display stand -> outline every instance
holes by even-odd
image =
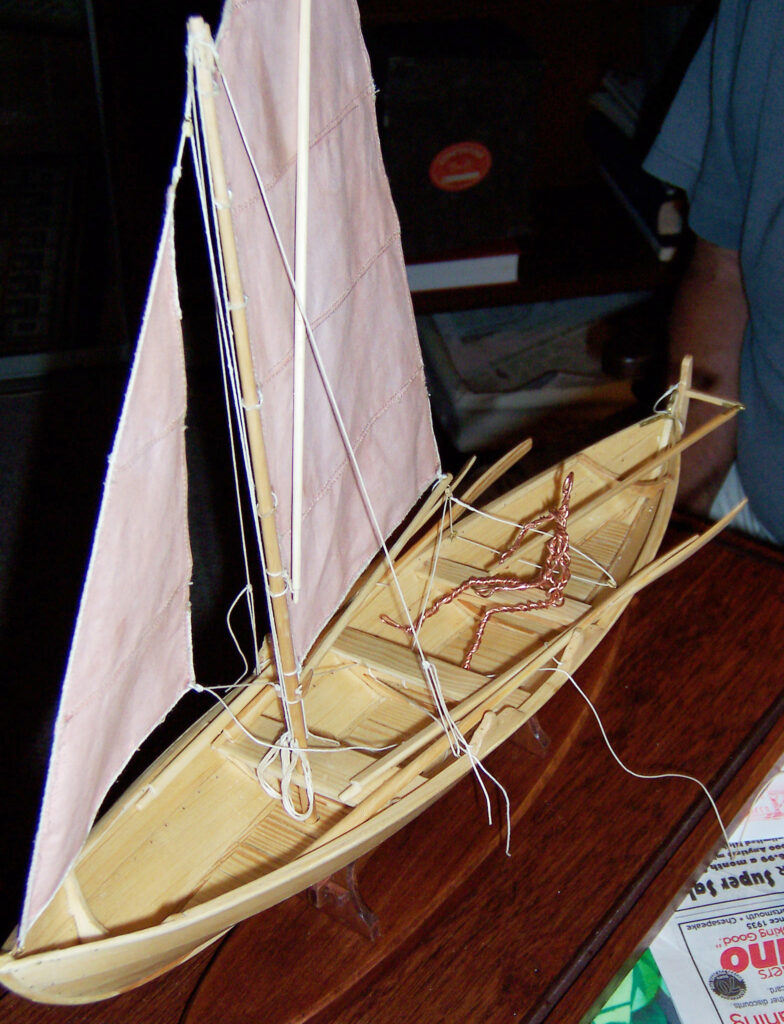
[[[372,851],[366,855],[308,889],[306,895],[310,905],[322,911],[332,919],[344,925],[356,933],[373,943],[378,939],[380,927],[379,917],[366,903],[361,893],[359,876],[361,871],[373,855]],[[534,714],[520,731],[518,742],[527,752],[543,760],[547,756],[551,740],[541,725],[538,716]]]
[[[330,917],[372,942],[377,940],[379,932],[379,918],[367,905],[362,897],[359,887],[359,873],[372,855],[371,852],[324,880],[310,887],[307,891],[307,897],[312,906],[323,911]]]

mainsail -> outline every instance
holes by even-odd
[[[391,533],[439,470],[420,353],[400,245],[399,227],[382,161],[375,120],[375,91],[354,0],[316,0],[312,11],[308,281],[306,314],[384,535]],[[297,116],[298,5],[288,0],[256,0],[227,9],[217,40],[220,72],[218,103],[223,152],[229,184],[270,472],[278,508],[276,520],[283,559],[289,569],[291,501],[294,297],[260,190],[262,184],[288,260],[293,265]],[[313,358],[307,361],[305,386],[306,432],[302,537],[302,599],[290,608],[295,653],[301,658],[379,546]]]
[[[184,437],[185,378],[173,248],[173,198],[170,194],[148,305],[108,473],[98,525],[67,670],[20,933],[20,939],[53,896],[73,862],[108,789],[139,744],[193,682],[189,612],[190,560]],[[354,0],[316,0],[313,13],[310,131],[310,194],[307,315],[311,332],[383,536],[389,535],[440,470],[400,245],[399,228],[383,168],[375,122],[374,90]],[[244,286],[267,453],[277,504],[276,524],[285,561],[290,553],[293,292],[271,224],[270,213],[288,261],[293,260],[298,6],[290,0],[247,0],[227,7],[218,37],[216,82],[221,138],[232,197],[231,208]],[[320,370],[311,357],[305,371],[306,442],[304,468],[302,599],[290,608],[296,657],[302,658],[379,545]]]

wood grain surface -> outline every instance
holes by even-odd
[[[574,688],[568,685],[541,711],[540,720],[551,742],[544,754],[524,732],[487,759],[487,767],[506,787],[512,806],[511,856],[505,856],[504,811],[499,793],[491,787],[494,821],[488,826],[484,798],[473,778],[460,783],[441,802],[380,848],[361,870],[362,896],[380,918],[381,935],[373,944],[297,897],[237,927],[220,944],[146,986],[101,1004],[68,1008],[36,1006],[7,993],[0,1000],[0,1024],[142,1024],[264,1022],[268,1024],[406,1024],[415,1022],[564,1024],[588,1019],[618,974],[623,971],[720,841],[719,828],[700,789],[684,780],[639,781],[621,771],[608,752],[592,714]],[[579,672],[578,682],[593,698],[619,756],[638,773],[677,771],[698,776],[709,785],[728,821],[739,812],[784,751],[784,556],[729,534],[638,597],[615,630]],[[671,530],[671,542],[684,536],[680,527]]]

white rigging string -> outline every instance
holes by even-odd
[[[596,567],[607,580],[591,579],[579,575],[572,571],[571,578],[590,585],[617,588],[617,582],[611,573],[591,556],[574,545],[570,540],[570,552],[578,555]],[[505,518],[497,516],[460,500],[450,493],[449,498],[450,503],[467,510],[482,518],[520,530],[521,524]],[[498,555],[502,552],[467,535],[458,529],[454,531],[460,539]],[[543,536],[551,536],[546,530],[529,528],[529,532]],[[521,558],[514,559],[530,567],[539,568],[537,564]]]
[[[247,431],[242,411],[243,407],[236,356],[231,340],[233,334],[230,319],[230,305],[222,259],[216,255],[222,250],[217,222],[217,203],[208,201],[209,192],[203,169],[211,174],[208,148],[201,146],[201,134],[197,127],[191,134],[199,197],[206,226],[212,225],[206,229],[210,267],[216,299],[216,316],[224,365],[224,379],[228,379],[236,419],[242,457],[251,505],[256,509],[256,498]],[[278,741],[278,747],[287,750],[288,754],[279,751],[282,763],[281,792],[274,794],[281,799],[288,814],[296,820],[307,820],[311,815],[315,798],[307,759],[298,749],[294,736],[288,697],[285,691],[284,676],[275,629],[270,585],[264,587],[277,671],[279,697],[284,719],[285,729]],[[291,791],[292,780],[297,761],[301,762],[305,782],[306,806],[302,812],[296,808]],[[189,45],[189,73],[188,77],[189,105],[194,120],[198,116],[197,89],[195,81],[193,46],[192,41]],[[257,513],[253,518],[257,544],[263,574],[269,585],[271,575],[267,566],[262,539],[260,517]],[[217,54],[213,46],[211,50],[217,61]],[[244,531],[241,525],[244,546]]]
[[[215,311],[221,356],[220,362],[224,392],[237,511],[246,584],[232,603],[227,616],[227,624],[230,634],[244,664],[243,679],[249,667],[247,659],[230,624],[230,618],[239,600],[245,595],[247,599],[255,661],[256,672],[260,672],[258,636],[253,588],[250,577],[250,563],[244,517],[242,509],[241,485],[237,468],[237,456],[234,420],[229,411],[229,389],[236,393],[237,387],[237,371],[233,347],[230,343],[230,331],[225,314],[226,294],[221,262],[216,259],[211,233],[207,229],[208,253],[214,289],[216,296],[220,293],[224,301],[216,303]],[[186,102],[186,123],[191,125],[189,133],[199,198],[205,228],[209,221],[208,191],[204,174],[207,158],[202,146],[201,137],[193,122],[196,110],[194,77],[192,73],[188,75],[188,94]],[[241,431],[240,444],[244,444],[245,440]]]
[[[492,817],[490,799],[480,773],[492,778],[481,764],[449,712],[438,678],[436,669],[427,658],[422,647],[382,531],[376,515],[355,453],[332,388],[310,323],[304,309],[267,194],[239,115],[230,87],[222,70],[217,52],[213,47],[213,55],[218,72],[257,185],[296,305],[302,318],[308,342],[361,496],[377,541],[385,557],[404,614],[412,633],[414,649],[419,659],[421,671],[429,687],[454,756],[464,754],[469,758],[485,797],[489,816]]]
[[[604,741],[610,753],[622,770],[635,778],[646,781],[666,779],[682,779],[693,783],[700,787],[706,796],[716,817],[727,847],[731,849],[731,842],[720,813],[713,797],[705,784],[695,777],[684,773],[672,772],[653,773],[647,774],[634,771],[623,762],[612,746],[603,723],[595,706],[573,677],[574,676],[555,658],[555,667],[544,667],[540,671],[555,672],[561,672],[573,685],[579,694],[588,705],[597,722]]]
[[[292,601],[297,603],[301,582],[301,550],[303,483],[305,378],[305,363],[307,343],[303,310],[305,305],[307,261],[310,131],[311,0],[300,0],[298,69],[296,187],[295,210],[295,278],[300,299],[295,308],[293,351],[292,489],[291,532],[291,559]]]

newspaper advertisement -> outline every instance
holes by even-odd
[[[780,772],[771,780],[732,839],[731,849],[724,848],[690,891],[650,947],[668,987],[678,1013],[684,1024],[715,1022],[719,1024],[784,1024],[784,777]]]

